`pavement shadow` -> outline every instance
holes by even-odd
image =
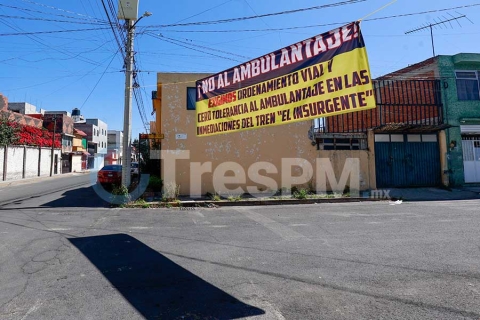
[[[124,234],[107,235],[79,238],[70,238],[69,241],[81,251],[122,295],[147,319],[234,319],[265,314],[263,310],[244,303],[185,269],[131,236]]]
[[[63,193],[62,197],[49,202],[43,204],[41,207],[50,207],[54,208],[65,207],[80,207],[101,208],[110,207],[110,203],[99,197],[92,186],[88,187],[80,188],[74,190],[70,190]]]

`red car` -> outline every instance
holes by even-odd
[[[122,165],[105,165],[97,174],[97,183],[104,185],[114,185],[119,186],[121,185],[122,177]]]

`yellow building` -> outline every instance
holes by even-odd
[[[161,166],[161,175],[166,186],[170,183],[175,183],[180,186],[180,194],[196,196],[214,192],[232,194],[275,191],[282,188],[289,189],[293,186],[323,191],[322,185],[331,190],[330,182],[335,178],[335,183],[340,186],[343,171],[346,179],[349,173],[357,175],[360,181],[347,181],[343,184],[361,190],[375,188],[374,155],[366,148],[362,150],[321,150],[317,140],[313,138],[311,121],[301,122],[246,131],[203,137],[196,137],[195,81],[210,75],[208,74],[172,73],[158,73],[157,78],[158,85],[157,99],[154,103],[154,109],[157,114],[157,123],[151,125],[151,131],[165,136],[161,142],[162,157]],[[348,171],[358,164],[357,171]],[[172,157],[185,158],[171,161]],[[345,165],[347,158],[353,159]],[[373,134],[368,135],[373,140]],[[333,175],[328,172],[333,170]]]

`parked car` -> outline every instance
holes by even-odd
[[[137,162],[132,162],[131,165],[131,173],[133,176],[137,176],[139,173],[139,163]]]
[[[122,177],[122,165],[105,165],[97,174],[97,182],[105,186],[109,186],[116,185],[118,186],[121,185]]]

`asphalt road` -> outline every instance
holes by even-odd
[[[0,319],[9,319],[334,319],[480,319],[480,201],[411,202],[395,205],[385,202],[256,207],[236,207],[189,210],[169,209],[129,209],[109,208],[89,187],[82,187],[28,197],[0,206]]]

